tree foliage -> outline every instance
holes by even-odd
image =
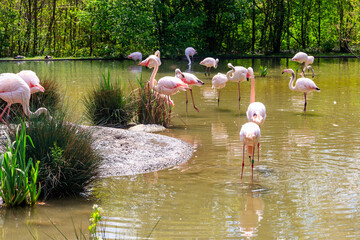
[[[359,42],[359,20],[360,0],[227,0],[220,1],[206,0],[88,0],[2,0],[0,7],[0,57],[19,55],[33,56],[38,55],[53,55],[58,57],[71,56],[104,56],[117,57],[124,56],[133,51],[140,51],[148,55],[158,48],[166,56],[177,56],[177,49],[182,55],[184,49],[189,46],[195,47],[200,54],[216,53],[229,54],[264,53],[275,53],[283,51],[295,51],[300,49],[311,51],[356,50]]]

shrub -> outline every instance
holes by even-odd
[[[140,86],[138,89],[138,96],[137,103],[138,107],[137,112],[137,122],[144,124],[158,124],[162,125],[166,127],[170,125],[170,116],[168,113],[168,103],[167,98],[163,97],[152,90],[150,90],[148,84],[144,84],[141,80],[137,79]]]
[[[27,139],[31,144],[30,148],[35,146],[32,143],[31,139],[26,133],[25,123],[21,122],[21,130],[16,129],[15,140],[13,143],[8,143],[6,152],[1,156],[0,165],[1,166],[0,173],[0,182],[1,180],[0,194],[6,207],[12,207],[26,204],[31,205],[35,204],[39,196],[41,187],[37,185],[37,180],[39,169],[39,161],[36,162],[34,167],[32,158],[26,159],[26,153]]]
[[[26,148],[26,154],[32,158],[40,161],[39,176],[39,180],[42,186],[42,194],[44,198],[51,197],[61,197],[71,195],[77,195],[85,190],[88,185],[98,176],[98,167],[100,163],[100,157],[98,153],[93,150],[91,146],[92,140],[91,132],[71,123],[65,122],[65,113],[54,115],[51,121],[45,118],[31,118],[27,123],[26,131],[31,138],[36,148]],[[10,138],[14,138],[14,130],[10,128]]]
[[[118,83],[112,83],[110,79],[110,72],[106,77],[103,73],[103,79],[98,86],[94,88],[90,94],[86,97],[83,100],[85,107],[85,116],[92,124],[106,126],[121,127],[125,127],[132,118],[134,116],[135,106],[131,97],[131,95],[125,97],[125,85],[122,89],[121,85],[120,78]]]

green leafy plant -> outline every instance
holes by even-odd
[[[90,232],[90,236],[95,240],[99,240],[102,238],[97,236],[97,226],[99,222],[101,219],[102,208],[100,207],[96,204],[94,204],[93,207],[93,211],[91,214],[91,218],[89,219],[90,223],[89,227],[88,228]]]
[[[138,107],[137,112],[137,122],[144,124],[158,124],[162,125],[166,127],[170,125],[170,117],[168,113],[168,103],[167,99],[162,97],[154,91],[149,89],[148,84],[144,84],[141,79],[137,79],[140,87],[138,89],[138,96],[137,103]]]
[[[5,206],[12,207],[26,204],[31,205],[35,204],[40,194],[41,186],[36,184],[39,171],[39,161],[37,161],[34,167],[32,158],[26,159],[26,155],[27,139],[30,142],[32,147],[34,146],[30,137],[26,133],[25,123],[21,122],[21,130],[17,129],[14,142],[8,144],[6,152],[1,157],[0,163],[1,167],[0,172],[0,178],[1,182],[0,195],[4,202]]]
[[[261,73],[261,77],[266,77],[267,73],[267,67],[261,66],[260,67]]]
[[[34,144],[38,148],[34,149],[30,147],[26,149],[26,155],[32,158],[40,161],[38,175],[38,179],[42,187],[42,195],[44,198],[51,197],[62,197],[72,195],[78,195],[85,191],[86,187],[95,180],[98,175],[99,171],[98,167],[101,163],[101,159],[99,153],[94,150],[91,145],[93,142],[91,132],[86,129],[74,124],[65,121],[66,115],[64,111],[62,114],[53,115],[53,120],[50,121],[45,118],[32,118],[27,122],[26,131],[31,138]],[[11,139],[15,139],[15,132],[11,128],[9,135]]]
[[[85,107],[85,116],[92,124],[106,126],[121,127],[125,127],[134,115],[135,109],[135,105],[132,99],[131,95],[125,95],[126,89],[125,84],[122,88],[120,78],[118,83],[112,83],[110,77],[109,71],[107,75],[103,74],[103,79],[98,86],[93,89],[83,100]]]

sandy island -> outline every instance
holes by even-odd
[[[167,136],[139,131],[133,131],[121,129],[95,126],[87,126],[93,133],[94,142],[93,146],[100,154],[103,158],[103,163],[100,167],[100,176],[104,177],[115,176],[133,175],[138,174],[152,172],[178,165],[187,161],[190,159],[193,153],[193,149],[191,145],[181,140]]]

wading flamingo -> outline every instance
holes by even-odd
[[[142,61],[142,56],[141,52],[134,52],[127,56],[128,59],[130,59],[134,60],[134,63],[136,63],[136,61]]]
[[[188,60],[189,64],[188,62],[188,65],[191,65],[192,62],[190,58],[191,56],[193,61],[193,56],[197,53],[195,49],[193,47],[189,47],[185,49],[185,55]]]
[[[305,71],[308,65],[312,64],[314,62],[314,58],[313,56],[309,56],[305,53],[303,52],[299,52],[290,60],[293,61],[299,62],[300,66],[301,69],[304,74],[305,72]],[[297,74],[297,71],[296,72]],[[314,72],[313,73],[314,75]]]
[[[228,63],[228,67],[232,69],[233,70],[228,71],[226,75],[226,76],[230,81],[237,82],[238,84],[238,88],[239,100],[238,98],[239,104],[239,111],[240,109],[240,102],[241,98],[240,91],[240,83],[245,81],[248,80],[249,76],[248,70],[245,68],[241,66],[235,66],[235,67],[230,63]]]
[[[140,66],[145,66],[149,68],[154,68],[154,70],[153,70],[150,78],[149,85],[150,90],[152,90],[155,84],[155,77],[161,64],[160,55],[160,51],[156,51],[154,55],[151,55],[148,57],[143,61],[138,64]]]
[[[316,76],[315,75],[313,67],[310,65],[308,67],[307,65],[307,70],[309,70],[309,68],[312,72],[312,77]],[[301,77],[305,77],[305,76],[304,72],[301,72]]]
[[[226,86],[228,79],[225,74],[219,73],[217,73],[212,79],[212,88],[214,89],[218,89],[218,106],[219,108],[220,97],[221,89]]]
[[[252,167],[252,178],[253,180],[253,176],[254,156],[255,148],[259,141],[260,141],[261,135],[260,127],[255,123],[253,122],[249,122],[242,125],[242,127],[240,133],[240,140],[243,144],[243,156],[242,167],[241,178],[242,180],[244,166],[245,146],[247,146],[247,151],[249,158],[250,163]],[[259,160],[259,153],[258,155],[258,162]]]
[[[307,103],[306,96],[308,92],[315,91],[320,92],[320,90],[312,80],[308,78],[298,78],[296,82],[294,87],[293,84],[293,83],[295,79],[295,74],[293,70],[291,69],[285,69],[284,71],[283,69],[282,75],[284,72],[291,73],[292,75],[292,76],[289,83],[289,88],[294,91],[299,91],[304,93],[305,102],[304,105],[304,113],[306,113],[306,107]]]
[[[249,66],[248,71],[251,81],[251,87],[250,104],[248,107],[246,114],[247,114],[247,118],[249,122],[253,122],[259,125],[260,129],[262,125],[266,118],[266,108],[264,104],[260,102],[255,102],[255,79],[253,69]],[[258,142],[258,156],[260,155],[259,154],[260,142]],[[258,157],[258,161],[259,161],[259,157]]]
[[[210,73],[211,67],[214,67],[216,69],[218,65],[219,59],[215,59],[211,57],[208,57],[206,58],[200,62],[200,65],[202,65],[206,67],[205,70],[205,76],[206,76],[207,72],[210,77]]]
[[[188,73],[184,73],[179,70],[181,69],[176,69],[175,71],[176,77],[180,78],[180,80],[183,75],[185,80],[184,82],[189,86],[189,88],[188,90],[190,91],[193,103],[193,108],[194,106],[195,110],[199,112],[198,108],[196,107],[194,102],[193,95],[192,91],[191,86],[200,86],[204,85],[204,82],[198,79],[194,74]],[[188,112],[188,102],[187,91],[185,92],[186,96],[186,112]]]
[[[32,117],[37,116],[43,113],[47,115],[51,120],[51,117],[46,108],[38,108],[35,112],[31,112],[29,106],[30,94],[31,96],[30,88],[22,78],[16,74],[10,73],[4,73],[0,75],[0,98],[7,102],[7,104],[3,111],[0,115],[0,120],[7,125],[5,121],[3,120],[3,116],[6,111],[11,105],[15,103],[19,103],[22,105],[24,114],[27,116]]]
[[[250,104],[248,107],[246,114],[247,114],[247,118],[249,122],[253,122],[259,125],[260,129],[262,125],[266,118],[266,108],[264,104],[260,102],[255,102],[255,79],[253,69],[249,66],[248,71],[251,81],[251,87]]]

